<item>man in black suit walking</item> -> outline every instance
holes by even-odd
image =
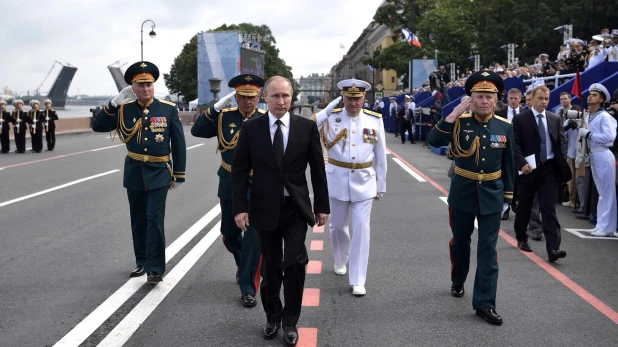
[[[269,111],[268,116],[260,117],[246,121],[243,125],[232,166],[232,187],[233,211],[237,226],[244,231],[250,221],[259,237],[264,264],[262,268],[261,298],[267,318],[267,323],[263,331],[264,338],[269,339],[275,338],[282,324],[284,328],[284,341],[287,346],[295,346],[299,340],[296,325],[300,315],[305,277],[305,269],[308,259],[305,243],[307,224],[323,226],[328,219],[330,208],[324,161],[317,125],[313,120],[289,114],[293,90],[290,81],[280,76],[274,76],[266,82],[264,92]],[[306,176],[307,163],[310,165],[310,173],[314,196],[314,207],[312,212]],[[279,295],[282,282],[284,287],[285,306],[283,308]],[[253,170],[253,182],[249,193],[249,175]]]
[[[528,238],[526,231],[530,217],[531,210],[534,197],[537,193],[542,217],[543,230],[546,240],[546,248],[550,263],[566,256],[566,251],[560,250],[561,236],[560,225],[555,214],[556,194],[560,182],[568,181],[570,174],[566,160],[566,144],[564,132],[559,116],[546,110],[549,100],[549,89],[543,85],[534,89],[532,93],[532,108],[513,118],[513,124],[515,144],[514,153],[515,167],[522,172],[518,181],[520,188],[515,220],[514,225],[519,248],[523,251],[532,252],[527,242]],[[525,158],[534,154],[536,167],[534,171]]]

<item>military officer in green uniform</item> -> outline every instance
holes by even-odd
[[[124,78],[129,87],[125,88],[99,111],[92,125],[93,130],[97,132],[110,132],[115,131],[119,138],[126,146],[128,152],[125,158],[123,184],[127,191],[130,208],[131,224],[136,266],[129,276],[136,277],[148,273],[147,282],[152,283],[161,282],[165,269],[165,245],[164,224],[165,206],[168,190],[177,188],[185,181],[186,147],[183,128],[178,115],[178,109],[174,103],[154,98],[154,82],[159,78],[159,70],[152,62],[142,61],[132,65],[126,70]]]
[[[261,255],[255,230],[250,227],[243,233],[236,225],[232,211],[232,194],[231,169],[238,138],[244,121],[266,114],[268,112],[256,108],[259,98],[260,88],[264,86],[264,81],[261,77],[249,74],[242,74],[232,78],[227,85],[235,90],[210,107],[206,112],[199,116],[191,130],[193,136],[205,138],[217,137],[217,151],[221,153],[222,161],[217,173],[219,177],[218,195],[222,211],[221,230],[223,237],[223,242],[228,251],[233,254],[237,267],[236,279],[241,291],[241,300],[244,306],[249,307],[255,306],[257,302],[255,296],[260,284],[260,271]],[[230,101],[234,97],[238,107],[224,108]]]
[[[450,253],[452,265],[451,277],[452,281],[451,292],[454,297],[464,297],[464,285],[469,269],[471,235],[474,229],[474,220],[478,221],[477,267],[474,286],[473,304],[476,314],[492,324],[502,324],[502,318],[495,312],[495,301],[497,288],[498,270],[496,247],[502,212],[508,207],[513,197],[514,172],[513,131],[511,123],[506,119],[493,114],[494,107],[504,88],[503,82],[500,76],[492,72],[480,71],[470,76],[465,85],[465,91],[471,98],[464,101],[455,108],[452,113],[435,126],[428,135],[428,143],[436,148],[450,144],[450,154],[454,159],[455,167],[448,198],[450,221],[453,237],[450,242]],[[465,113],[470,108],[473,113]]]

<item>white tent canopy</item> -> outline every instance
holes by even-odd
[[[194,108],[197,109],[198,103],[198,99],[196,99],[190,102],[189,103],[189,110],[193,110]]]

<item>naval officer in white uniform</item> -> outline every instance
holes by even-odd
[[[317,126],[320,130],[321,140],[328,152],[328,162],[326,170],[331,210],[330,233],[336,273],[343,276],[347,270],[346,265],[349,260],[349,281],[354,295],[366,295],[365,283],[368,264],[370,240],[370,217],[373,200],[382,198],[386,190],[386,176],[387,168],[385,134],[384,126],[381,114],[360,108],[364,102],[365,94],[372,86],[363,80],[350,79],[338,82],[337,87],[342,90],[344,109],[334,109],[342,97],[336,99],[316,115]],[[352,237],[350,242],[349,220],[352,220]]]
[[[589,113],[586,118],[587,129],[582,127],[579,130],[579,136],[586,137],[589,143],[590,159],[593,178],[599,197],[597,209],[597,223],[595,228],[587,231],[593,236],[612,236],[616,231],[617,221],[616,178],[616,159],[614,155],[609,149],[613,144],[617,134],[617,121],[604,109],[604,103],[610,99],[610,94],[604,86],[598,83],[594,83],[589,87],[588,106]]]

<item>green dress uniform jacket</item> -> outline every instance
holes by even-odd
[[[186,146],[183,128],[178,115],[178,110],[175,104],[167,101],[154,98],[144,105],[136,100],[116,107],[109,103],[100,110],[93,123],[92,128],[95,132],[110,132],[115,130],[120,138],[126,145],[128,152],[125,160],[123,186],[131,190],[148,191],[172,185],[172,181],[185,182],[186,152]]]
[[[203,115],[199,116],[191,130],[191,134],[196,137],[207,138],[218,137],[217,151],[221,152],[222,162],[217,173],[219,177],[218,197],[222,199],[231,200],[232,196],[231,168],[233,161],[236,145],[244,119],[251,119],[266,114],[267,110],[255,109],[251,115],[246,116],[236,107],[226,108],[219,112],[215,110],[214,106],[211,106]]]
[[[503,203],[510,204],[513,197],[514,175],[514,138],[511,122],[504,118],[495,115],[489,116],[484,122],[478,115],[468,114],[463,114],[453,123],[448,123],[443,120],[432,129],[428,135],[428,142],[431,146],[438,147],[445,146],[450,143],[451,148],[448,152],[454,156],[455,172],[451,182],[448,204],[453,208],[470,214],[483,215],[502,212]]]

